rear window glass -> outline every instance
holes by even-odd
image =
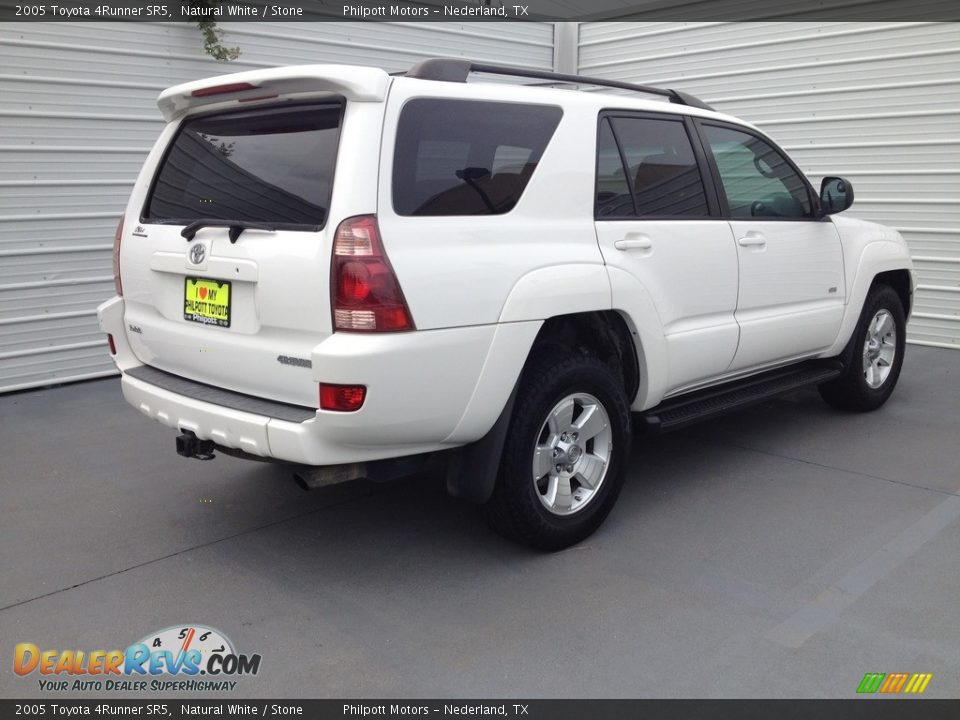
[[[626,178],[632,189],[637,216],[709,216],[704,186],[690,140],[681,120],[672,120],[635,117],[617,117],[612,119],[613,129],[626,165]]]
[[[163,160],[145,209],[144,221],[187,223],[200,218],[268,222],[280,226],[321,227],[325,222],[331,194],[340,127],[341,105],[336,102],[211,115],[185,121]]]
[[[401,112],[397,135],[393,174],[393,206],[398,215],[409,216],[489,215],[507,213],[518,202],[561,118],[562,112],[559,107],[494,102],[435,99],[416,99],[408,102]]]
[[[597,181],[596,186],[596,217],[613,216],[632,216],[636,213],[634,203],[624,169],[623,159],[611,128],[609,119],[604,117],[601,121],[598,142]]]

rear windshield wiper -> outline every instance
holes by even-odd
[[[182,229],[181,234],[188,242],[194,238],[198,230],[204,227],[224,227],[229,228],[228,236],[231,243],[235,243],[239,236],[246,229],[256,229],[275,232],[276,228],[269,224],[265,223],[241,220],[205,219],[198,219],[191,222]]]

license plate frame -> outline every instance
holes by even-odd
[[[186,276],[184,280],[184,309],[183,314],[185,320],[215,327],[227,328],[231,327],[231,317],[233,293],[231,281]],[[226,301],[211,300],[221,295],[225,289]]]

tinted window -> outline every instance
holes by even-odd
[[[807,185],[802,178],[790,165],[784,157],[767,142],[751,134],[713,125],[704,125],[706,137],[718,167],[729,208],[731,217],[793,217],[798,218],[811,216],[811,203]]]
[[[331,193],[342,109],[339,104],[323,104],[214,115],[185,121],[163,161],[145,210],[145,220],[189,222],[199,218],[254,221],[309,226],[323,226]]]
[[[401,113],[397,134],[393,174],[393,205],[398,215],[482,215],[506,213],[514,207],[520,198],[561,118],[562,112],[558,107],[475,101],[431,99],[417,99],[407,102]]]
[[[637,214],[641,216],[705,216],[709,214],[704,186],[687,132],[681,120],[618,117],[611,120],[626,164],[626,177],[635,198]]]
[[[608,119],[604,117],[601,121],[598,139],[598,150],[596,196],[596,212],[598,217],[609,216],[632,216],[635,212],[633,200],[626,178],[623,162]]]

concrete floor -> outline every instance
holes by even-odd
[[[155,630],[184,623],[203,623],[221,629],[242,652],[263,655],[261,673],[240,681],[234,696],[348,697],[851,697],[865,672],[933,672],[927,697],[960,697],[960,352],[910,346],[899,388],[885,408],[868,416],[832,411],[809,390],[668,436],[636,441],[627,486],[606,525],[583,545],[552,555],[535,554],[492,535],[471,506],[446,497],[437,483],[421,478],[386,486],[346,485],[306,494],[275,467],[221,457],[208,464],[175,456],[173,433],[145,419],[123,402],[115,379],[0,397],[0,697],[41,696],[36,677],[18,678],[11,669],[14,643],[31,641],[45,648],[120,649]]]

